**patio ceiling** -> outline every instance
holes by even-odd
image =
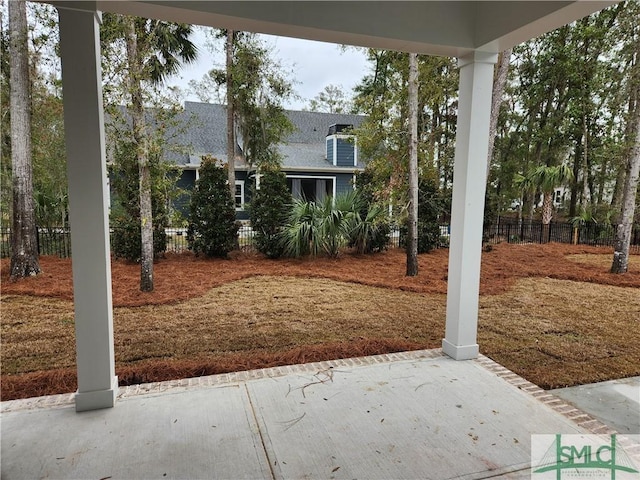
[[[617,2],[607,1],[383,1],[374,2],[352,1],[182,1],[169,0],[126,1],[101,0],[93,2],[51,2],[61,6],[133,15],[187,23],[359,46],[408,51],[425,54],[461,57],[474,51],[499,52],[606,7]]]

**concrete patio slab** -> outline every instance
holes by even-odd
[[[311,375],[298,375],[252,382],[247,385],[252,398],[257,399],[258,422],[266,437],[279,478],[483,478],[490,472],[494,474],[526,470],[528,475],[531,433],[578,433],[582,430],[571,421],[549,410],[532,397],[509,385],[474,362],[461,362],[442,357],[428,361],[408,361],[366,366],[351,370],[337,368],[323,370]]]
[[[1,475],[3,480],[47,478],[71,479],[220,478],[466,478],[529,478],[531,434],[613,432],[609,428],[483,356],[477,361],[454,361],[437,350],[384,355],[284,367],[122,388],[116,408],[76,414],[69,395],[2,403],[2,456]]]
[[[76,413],[74,408],[43,409],[2,414],[2,479],[63,479],[224,478],[270,478],[269,466],[262,447],[244,385],[232,385],[204,390],[145,395],[119,401],[116,408],[80,413]]]
[[[631,434],[640,434],[640,376],[551,390],[550,392],[612,427],[620,433]]]

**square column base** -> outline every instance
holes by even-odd
[[[106,408],[111,408],[115,406],[116,399],[118,391],[118,377],[114,376],[112,380],[112,384],[110,389],[85,392],[77,392],[74,398],[75,400],[76,412],[88,411]]]
[[[479,352],[479,348],[478,344],[466,345],[461,346],[452,344],[447,340],[443,338],[442,345],[442,349],[445,354],[449,356],[455,360],[465,360],[474,359],[478,357]]]

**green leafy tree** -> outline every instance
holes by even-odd
[[[235,145],[238,138],[242,138],[241,150],[246,162],[259,168],[263,166],[279,165],[281,161],[277,147],[289,133],[293,132],[293,127],[284,110],[283,103],[293,95],[293,89],[291,83],[283,72],[282,66],[272,58],[269,49],[257,35],[246,32],[209,30],[210,47],[215,52],[217,43],[224,38],[225,69],[213,69],[205,75],[201,81],[191,83],[192,89],[203,102],[211,98],[211,90],[217,91],[217,98],[225,98],[230,116],[227,128],[228,157],[232,158],[236,156]],[[229,171],[231,185],[233,180],[231,167]]]
[[[114,160],[110,168],[110,173],[112,193],[112,207],[110,217],[110,223],[113,228],[112,247],[115,256],[138,262],[140,258],[142,241],[140,227],[141,222],[139,188],[139,172],[136,154],[136,145],[132,142],[119,141],[114,146],[113,156]],[[149,155],[149,163],[152,199],[153,237],[153,247],[155,259],[166,250],[166,228],[169,224],[168,206],[169,202],[168,192],[172,190],[179,172],[163,161],[161,145],[152,145]]]
[[[68,193],[66,167],[66,158],[62,99],[40,87],[34,84],[32,102],[39,113],[32,120],[32,133],[35,210],[36,221],[39,226],[51,230],[57,227],[66,227],[68,219]]]
[[[566,186],[571,190],[567,214],[571,217],[578,216],[585,211],[593,212],[601,222],[609,218],[609,202],[619,207],[624,181],[625,139],[624,127],[631,104],[627,88],[633,40],[637,35],[638,1],[618,4],[514,48],[501,109],[499,113],[495,148],[488,188],[488,195],[503,212],[520,193],[517,179],[540,167],[553,167],[566,163],[574,174]],[[529,219],[533,220],[537,193],[535,186],[524,194],[522,204],[528,208]]]
[[[358,146],[363,158],[369,159],[367,168],[371,173],[371,181],[376,192],[376,200],[393,205],[396,221],[406,216],[405,206],[409,203],[409,103],[408,99],[409,73],[408,54],[370,49],[367,53],[372,69],[355,89],[354,109],[367,115],[367,120],[353,132],[358,138]],[[417,56],[418,77],[417,132],[417,170],[419,178],[433,177],[438,179],[437,185],[446,197],[452,186],[456,120],[458,72],[454,59],[441,57]]]
[[[131,118],[132,135],[138,164],[141,251],[140,258],[141,273],[140,290],[145,291],[153,291],[153,254],[154,248],[153,231],[152,184],[151,179],[149,134],[144,111],[144,91],[146,86],[162,83],[168,76],[178,72],[182,62],[192,62],[196,57],[197,51],[195,45],[189,39],[193,28],[189,25],[133,17],[106,15],[101,36],[102,44],[124,45],[124,68],[114,70],[121,79],[128,95],[128,111]],[[108,53],[114,52],[114,46],[109,46],[104,50]]]
[[[611,272],[619,274],[628,272],[629,249],[637,201],[637,195],[640,173],[640,28],[636,23],[635,40],[629,78],[629,100],[630,109],[626,131],[626,145],[627,159],[625,163],[625,181],[622,195],[621,210],[616,231],[616,238],[615,249],[611,268]]]
[[[308,110],[314,112],[339,113],[348,113],[351,109],[350,100],[345,96],[344,89],[341,85],[328,84],[314,98],[310,100]]]
[[[235,220],[235,202],[229,197],[227,184],[228,180],[226,167],[219,165],[219,161],[211,157],[204,157],[200,169],[200,176],[191,195],[190,215],[187,238],[190,249],[197,254],[202,253],[209,257],[226,257],[234,248],[237,236],[238,226]]]
[[[418,245],[418,249],[419,253],[427,253],[438,246],[440,237],[440,226],[439,219],[445,208],[445,203],[439,190],[435,182],[425,177],[420,183],[419,192]]]
[[[402,246],[407,248],[407,276],[417,272],[417,253],[423,253],[438,245],[439,229],[436,221],[430,232],[423,217],[421,198],[421,184],[433,178],[438,198],[447,198],[452,187],[458,74],[455,64],[451,59],[422,56],[414,57],[411,69],[408,55],[395,52],[368,50],[368,56],[372,66],[372,73],[366,76],[356,88],[355,104],[357,109],[366,113],[369,119],[357,130],[359,149],[364,157],[370,159],[366,169],[371,174],[370,183],[374,185],[376,199],[394,205],[394,218],[402,227]],[[417,228],[413,247],[407,241],[407,221]],[[411,200],[411,191],[417,199]],[[413,80],[417,72],[417,82]]]
[[[418,219],[417,224],[418,236],[417,249],[419,254],[427,253],[438,246],[440,237],[439,218],[444,209],[445,203],[442,198],[441,193],[434,181],[427,178],[420,180],[418,192]],[[405,247],[408,229],[405,223],[400,229],[401,245]]]
[[[57,53],[58,41],[56,11],[49,4],[27,3],[30,109],[38,115],[31,115],[31,155],[35,224],[40,228],[66,227],[68,213],[68,202],[66,168],[66,158],[62,102],[60,87],[60,67]],[[11,212],[12,198],[11,144],[10,125],[11,114],[9,89],[10,65],[9,32],[2,18],[4,12],[0,11],[0,94],[1,148],[3,153],[0,157],[1,221],[3,226],[8,224]]]
[[[277,168],[263,169],[260,174],[259,189],[255,187],[249,209],[252,228],[255,233],[256,248],[270,258],[279,258],[283,253],[283,248],[281,240],[281,233],[293,201],[291,194],[287,186],[286,175]]]
[[[542,192],[543,197],[542,214],[542,221],[543,225],[550,225],[553,215],[553,199],[554,189],[570,182],[573,178],[573,173],[569,166],[563,164],[554,166],[542,166],[538,167],[528,174],[528,181],[523,184],[528,185],[532,185]]]

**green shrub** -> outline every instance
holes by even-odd
[[[110,169],[110,179],[113,192],[113,206],[111,212],[110,225],[113,230],[111,238],[111,247],[116,258],[124,258],[131,261],[139,261],[141,254],[141,228],[139,194],[139,172],[134,142],[123,140],[114,146],[114,162]],[[160,157],[159,152],[150,152],[149,164],[152,186],[151,192],[152,200],[153,230],[154,256],[158,258],[166,249],[166,236],[165,229],[168,225],[167,202],[167,196],[168,186],[175,183],[175,178],[170,170]]]
[[[427,253],[438,246],[440,238],[439,216],[443,207],[443,203],[437,187],[433,181],[427,180],[421,180],[419,184],[418,205],[418,253]],[[405,223],[400,227],[400,247],[406,247],[406,242],[408,229]]]
[[[119,217],[117,220],[112,220],[113,230],[111,237],[111,248],[116,258],[124,258],[131,261],[139,261],[141,253],[141,227],[138,219],[132,219]],[[166,251],[167,241],[167,237],[164,226],[154,222],[153,236],[154,250],[154,256],[157,257]]]
[[[329,196],[320,204],[303,200],[295,200],[283,233],[283,246],[285,255],[297,257],[309,255],[317,256],[321,251],[331,257],[337,257],[341,249],[348,246],[353,247],[360,253],[370,253],[382,250],[388,245],[390,228],[383,207],[368,205],[356,190],[333,198]]]
[[[307,255],[317,256],[322,249],[323,237],[323,233],[321,229],[322,222],[321,218],[322,212],[320,207],[314,202],[307,201],[303,199],[295,199],[289,213],[287,221],[281,237],[283,255],[291,257],[301,257]]]
[[[345,197],[346,202],[351,203],[350,209],[353,213],[351,217],[351,227],[349,233],[349,246],[354,247],[357,253],[365,254],[378,252],[387,249],[390,239],[389,235],[391,231],[387,209],[382,205],[374,202],[374,197],[367,194],[365,190],[360,188]]]
[[[249,208],[251,223],[255,236],[256,249],[270,258],[277,258],[283,255],[284,249],[281,234],[291,208],[293,199],[287,186],[286,175],[278,169],[271,169],[262,171],[260,179],[260,188],[254,190]]]
[[[192,193],[190,207],[190,216],[187,237],[189,248],[197,254],[202,253],[210,257],[226,257],[234,248],[236,244],[239,225],[235,219],[235,205],[229,191],[227,169],[218,165],[218,160],[204,156],[200,170],[200,176]]]

